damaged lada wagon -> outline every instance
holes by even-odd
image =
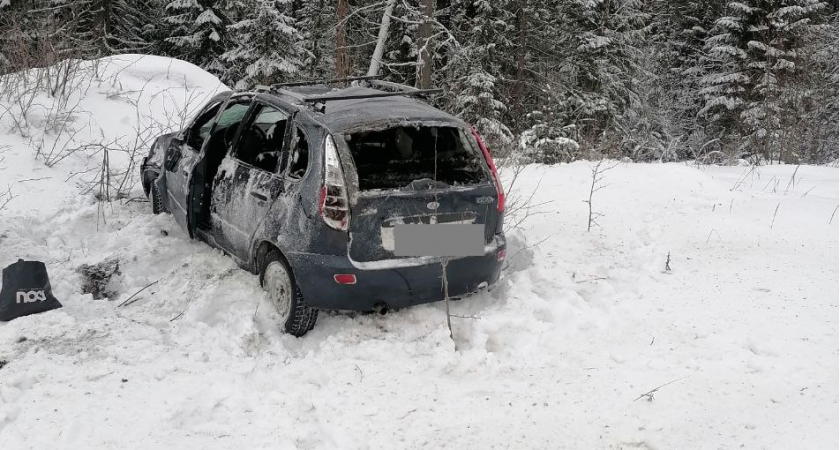
[[[433,107],[418,97],[428,92],[389,83],[367,80],[339,89],[323,84],[274,85],[249,92],[226,92],[214,96],[182,131],[157,137],[141,167],[141,179],[154,213],[169,212],[191,238],[201,239],[232,257],[241,267],[256,274],[282,321],[284,331],[300,337],[314,326],[319,309],[379,312],[465,295],[497,282],[507,247],[503,231],[504,193],[490,154],[477,133],[464,122]],[[436,242],[428,241],[429,254],[400,251],[401,241],[425,245],[399,228],[414,223],[435,231],[424,238],[435,239],[459,228],[450,225],[471,225],[480,246],[479,251],[446,257],[447,287],[443,292],[441,255],[432,251]]]

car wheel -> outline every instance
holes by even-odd
[[[288,266],[279,251],[275,250],[266,255],[260,274],[261,285],[268,295],[271,303],[275,310],[280,316],[280,321],[284,331],[295,336],[302,336],[314,327],[318,313],[317,309],[309,307],[304,303],[302,295],[297,287],[292,274]]]
[[[151,182],[149,198],[152,208],[153,214],[158,214],[166,212],[162,197],[157,184],[154,180]]]

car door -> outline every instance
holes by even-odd
[[[213,237],[217,244],[242,263],[248,263],[253,236],[265,219],[274,202],[282,195],[285,189],[284,179],[280,175],[288,142],[291,115],[289,111],[258,101],[246,120],[233,151],[226,156],[214,181],[211,204],[213,231]]]
[[[188,209],[190,188],[190,181],[194,167],[201,161],[201,151],[209,136],[220,107],[231,93],[226,93],[215,97],[206,105],[187,128],[171,139],[165,153],[164,167],[165,175],[165,201],[167,208],[172,214],[179,225],[192,236],[188,226]]]

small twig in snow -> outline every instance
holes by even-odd
[[[591,183],[588,198],[589,199],[581,200],[588,205],[588,211],[587,232],[589,232],[593,225],[600,227],[596,219],[604,215],[593,211],[593,197],[595,193],[608,186],[607,184],[601,184],[605,176],[605,172],[618,166],[621,162],[617,162],[607,167],[602,167],[605,161],[603,158],[598,163],[591,168]]]
[[[780,203],[778,203],[776,208],[775,209],[773,217],[770,228],[772,229],[774,225],[776,218],[780,205]]]
[[[13,200],[16,196],[12,194],[12,192],[11,187],[8,187],[7,192],[3,193],[0,193],[0,210],[4,209],[5,206]]]
[[[708,235],[706,243],[708,244],[712,235],[712,233],[717,234],[718,238],[721,239],[722,239],[719,233],[714,229],[712,229]]]
[[[141,292],[154,285],[158,283],[161,280],[157,280],[151,283],[150,283],[139,290],[133,294],[120,304],[116,307],[120,307],[129,305],[134,302],[129,303],[129,301]]]
[[[22,183],[32,181],[38,181],[53,178],[51,177],[43,177],[39,178],[32,178],[30,179],[18,180],[18,183]]]
[[[593,281],[606,280],[609,278],[605,277],[593,277],[593,278],[578,280],[574,281],[577,283],[584,283]]]
[[[649,402],[652,402],[654,398],[654,394],[660,389],[671,384],[686,378],[687,377],[682,377],[659,386],[647,392],[642,394],[633,401],[636,401],[646,396]]]
[[[792,175],[790,180],[785,190],[783,195],[787,194],[789,189],[792,187],[795,189],[796,181],[796,175],[801,165],[797,165],[793,174]]]

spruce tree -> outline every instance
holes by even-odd
[[[226,3],[213,0],[172,0],[165,7],[167,14],[165,21],[168,26],[170,36],[164,40],[166,53],[171,56],[193,63],[216,75],[224,78],[226,67],[220,56],[230,47],[226,28],[230,24],[230,20],[224,10]]]
[[[643,4],[638,0],[572,0],[563,6],[563,20],[567,25],[561,38],[566,42],[568,56],[564,62],[564,71],[575,88],[569,112],[581,118],[587,118],[585,134],[589,144],[599,146],[599,136],[605,131],[611,131],[615,119],[639,106],[639,97],[635,86],[640,68],[638,62],[639,50],[644,34],[647,16],[642,10]]]
[[[333,57],[335,50],[335,30],[336,10],[334,0],[295,0],[292,4],[291,15],[300,34],[300,44],[303,51],[299,76],[312,79],[321,78],[333,78],[335,61]]]
[[[784,144],[782,121],[786,114],[796,114],[782,92],[796,79],[799,59],[806,49],[802,47],[803,40],[797,37],[812,33],[819,14],[827,5],[816,0],[751,0],[746,2],[730,2],[727,6],[727,15],[716,21],[713,35],[706,39],[707,63],[710,68],[709,73],[701,79],[704,106],[698,114],[709,124],[717,128],[722,138],[727,138],[733,151],[740,157],[761,155],[766,160],[780,159]]]
[[[507,107],[501,94],[504,77],[500,56],[511,52],[513,45],[510,39],[513,23],[508,8],[508,1],[476,0],[478,1],[453,1],[451,6],[460,12],[452,17],[452,23],[460,38],[461,46],[444,69],[448,82],[445,86],[449,94],[440,101],[447,109],[473,124],[491,145],[497,148],[505,146],[512,142],[513,134],[504,120]]]
[[[297,29],[293,18],[286,14],[292,2],[288,0],[247,0],[240,5],[247,13],[242,14],[243,19],[229,26],[233,46],[220,57],[235,69],[231,78],[239,88],[251,87],[257,84],[269,84],[287,80],[298,74],[302,66],[304,58],[311,55],[301,44],[302,37]]]
[[[80,47],[85,49],[90,56],[102,56],[117,53],[141,52],[147,49],[150,45],[145,36],[144,28],[150,21],[153,16],[152,12],[155,6],[155,2],[148,0],[83,0],[66,4],[74,9],[75,40]]]

